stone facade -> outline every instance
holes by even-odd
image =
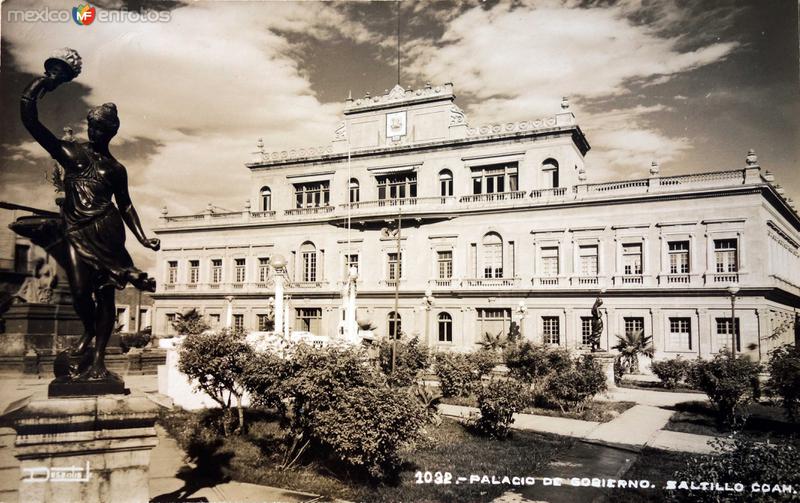
[[[437,349],[471,350],[486,332],[508,331],[511,322],[519,323],[524,338],[575,348],[583,348],[592,301],[601,294],[605,329],[601,346],[608,349],[623,332],[640,329],[653,336],[658,358],[708,356],[730,342],[731,284],[739,287],[735,304],[740,350],[762,360],[773,345],[795,338],[795,310],[800,304],[800,220],[791,203],[751,154],[741,169],[663,177],[656,164],[640,179],[587,183],[583,158],[590,147],[566,101],[555,116],[530,121],[472,127],[455,103],[451,84],[412,91],[397,87],[383,96],[349,100],[331,146],[266,153],[260,145],[251,164],[252,191],[243,211],[219,213],[212,207],[197,215],[163,215],[157,234],[163,240],[158,262],[153,331],[160,336],[170,333],[170,316],[196,306],[213,321],[225,322],[226,296],[233,296],[234,324],[254,331],[270,308],[269,258],[279,253],[288,259],[290,322],[293,328],[334,336],[340,334],[343,316],[342,295],[350,262],[358,263],[358,320],[373,322],[380,336],[395,331],[389,319],[394,307],[399,245],[399,313],[402,333],[417,334]]]

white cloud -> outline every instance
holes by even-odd
[[[340,35],[362,41],[371,41],[371,34],[326,4],[274,3],[266,10],[263,4],[226,4],[209,2],[194,4],[174,10],[169,23],[94,23],[86,28],[67,23],[4,25],[3,38],[12,43],[14,55],[23,69],[39,74],[43,61],[55,47],[67,46],[77,49],[85,62],[78,81],[91,86],[90,103],[116,102],[122,123],[118,139],[111,145],[138,137],[158,141],[161,146],[149,157],[121,159],[128,169],[132,196],[148,230],[156,224],[161,205],[167,204],[172,214],[199,211],[210,201],[225,207],[241,209],[248,195],[249,171],[243,166],[261,136],[268,150],[329,144],[340,112],[339,106],[320,103],[292,54],[292,45],[280,32],[296,32],[324,39]],[[43,192],[22,189],[3,193],[19,202],[32,204]],[[42,162],[45,155],[37,145],[27,143],[17,149],[18,155]],[[131,252],[143,260],[153,260],[137,251],[137,243],[130,243]],[[58,99],[56,94],[42,104],[43,108]]]
[[[666,106],[634,107],[600,112],[609,107],[601,102],[618,97],[631,96],[634,87],[663,84],[679,74],[722,60],[738,46],[736,42],[712,42],[690,51],[679,50],[684,37],[663,35],[665,26],[679,24],[681,13],[672,3],[653,27],[629,19],[641,6],[639,1],[623,2],[614,6],[576,9],[575,2],[532,1],[528,7],[511,7],[504,2],[487,10],[477,6],[452,19],[440,40],[409,45],[413,70],[422,80],[453,81],[459,94],[467,94],[477,102],[467,110],[471,123],[498,122],[527,119],[557,112],[561,96],[569,97],[577,117],[593,148],[587,158],[592,178],[615,175],[627,175],[637,168],[644,174],[652,159],[666,161],[679,158],[692,145],[687,138],[671,137],[652,127],[648,119],[655,113],[669,112]]]

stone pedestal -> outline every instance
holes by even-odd
[[[11,406],[4,416],[16,431],[15,456],[20,462],[19,501],[34,503],[67,502],[99,503],[112,501],[116,503],[149,501],[148,474],[151,450],[158,444],[154,426],[157,415],[157,406],[143,395],[107,395],[95,397],[47,399],[28,398]]]
[[[602,365],[606,379],[607,386],[609,390],[616,389],[617,387],[614,374],[614,366],[615,354],[605,351],[599,351],[601,352],[589,353]]]

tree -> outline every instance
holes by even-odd
[[[619,350],[623,366],[627,367],[629,373],[639,372],[639,354],[651,358],[654,356],[654,349],[651,336],[645,336],[642,328],[636,331],[626,332],[624,336],[617,336],[618,342],[612,349]]]
[[[235,431],[240,432],[244,429],[244,414],[242,404],[242,398],[245,388],[243,381],[249,362],[254,359],[254,351],[245,341],[245,332],[223,329],[217,332],[206,332],[188,335],[181,345],[178,368],[191,379],[196,380],[196,388],[208,394],[223,409],[225,418],[223,422],[224,433],[226,437],[230,432],[230,424],[234,423],[231,405],[234,399],[238,414],[238,425]]]
[[[188,335],[199,334],[209,329],[210,325],[205,320],[202,314],[197,309],[193,308],[182,314],[180,313],[176,314],[176,319],[172,324],[175,330],[182,335]]]

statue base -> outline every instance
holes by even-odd
[[[617,389],[614,372],[614,363],[616,355],[607,351],[599,351],[590,353],[602,366],[606,379],[607,388],[610,390]]]
[[[48,398],[79,397],[85,397],[105,395],[124,395],[129,394],[129,390],[125,388],[124,382],[120,379],[113,378],[93,380],[61,380],[57,378],[49,383],[48,388]]]
[[[38,503],[77,501],[86,503],[115,502],[149,502],[148,476],[151,451],[157,444],[155,425],[158,407],[144,395],[126,396],[110,396],[61,399],[36,399],[30,396],[11,405],[3,418],[9,421],[16,432],[15,456],[20,462],[18,493],[19,501]]]

